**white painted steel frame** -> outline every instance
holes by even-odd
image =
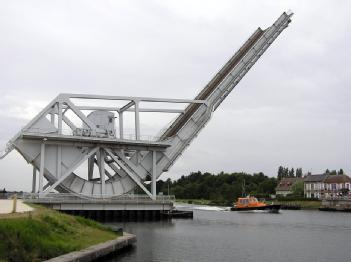
[[[135,185],[139,186],[151,199],[156,199],[156,180],[163,172],[167,171],[210,119],[212,114],[277,37],[288,25],[292,14],[283,13],[273,25],[264,31],[251,48],[247,50],[243,57],[215,88],[206,100],[199,100],[114,96],[79,94],[61,94],[52,101],[9,142],[6,149],[0,158],[2,158],[15,148],[33,165],[33,180],[32,191],[36,192],[36,169],[39,169],[39,193],[41,197],[45,197],[55,190],[66,191],[79,195],[85,190],[86,197],[95,197],[95,191],[99,189],[100,198],[117,196],[128,192]],[[156,141],[149,144],[142,140],[140,125],[140,112],[175,113],[183,113],[185,110],[171,109],[139,108],[140,102],[156,102],[198,104],[197,108],[188,120],[172,137],[168,137],[165,141]],[[115,112],[119,115],[119,137],[101,137],[106,131],[90,119],[83,111],[92,111],[95,110]],[[134,112],[135,142],[125,138],[123,122],[123,112]],[[73,135],[78,129],[66,114],[69,109],[87,126],[89,137]],[[89,105],[89,100],[116,100],[127,101],[123,107],[102,107]],[[88,161],[88,179],[84,182],[73,173],[84,161]],[[94,163],[98,165],[100,177],[98,181],[93,178]],[[87,105],[76,106],[71,99],[86,99]],[[143,184],[147,176],[151,176],[151,193]],[[63,134],[63,121],[72,131],[72,135]],[[105,164],[113,170],[116,174],[111,174],[105,169]],[[43,186],[43,177],[48,179],[47,185]],[[78,158],[72,162],[66,155]],[[91,193],[89,188],[85,189],[85,186],[92,186]],[[53,162],[56,163],[55,168],[51,167]],[[49,114],[50,121],[46,118]]]

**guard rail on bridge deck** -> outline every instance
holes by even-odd
[[[150,197],[146,195],[128,194],[123,195],[115,197],[111,197],[110,195],[95,195],[87,197],[83,195],[72,194],[68,193],[53,193],[49,194],[44,197],[37,193],[24,193],[22,197],[26,202],[35,203],[49,204],[66,203],[70,203],[79,204],[77,203],[86,204],[126,204],[130,203],[137,204],[158,203],[156,204],[168,203],[172,203],[176,200],[174,195],[157,195],[155,200],[150,199]]]
[[[25,202],[43,205],[49,208],[70,214],[77,215],[105,222],[108,221],[138,221],[168,219],[168,216],[162,215],[166,212],[169,212],[174,209],[174,203],[175,199],[174,195],[158,195],[155,200],[146,195],[141,195],[127,194],[116,197],[96,195],[96,198],[86,197],[78,195],[66,193],[55,193],[49,194],[44,197],[39,194],[23,193],[23,195],[19,195]]]

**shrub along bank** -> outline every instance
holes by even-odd
[[[19,261],[42,261],[70,252],[86,248],[90,246],[110,240],[115,239],[118,235],[97,222],[85,218],[72,216],[39,206],[35,206],[35,211],[26,215],[14,217],[0,217],[0,261],[18,262]]]
[[[253,174],[239,173],[226,173],[222,172],[218,174],[203,173],[199,172],[192,173],[188,176],[183,176],[175,181],[168,180],[166,181],[157,181],[158,192],[162,192],[164,194],[172,194],[176,196],[177,201],[192,203],[196,204],[196,200],[200,200],[205,204],[219,205],[226,206],[231,206],[236,199],[241,196],[250,194],[260,198],[268,198],[270,195],[275,193],[275,188],[277,185],[277,179],[273,177],[268,177],[262,173]]]

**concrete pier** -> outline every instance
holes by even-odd
[[[27,202],[44,205],[47,207],[69,214],[82,216],[88,218],[103,222],[124,221],[138,221],[168,219],[168,218],[162,214],[173,209],[175,200],[174,196],[158,196],[155,200],[143,195],[128,195],[114,199],[105,199],[101,198],[91,199],[84,199],[73,195],[53,194],[48,197],[43,198],[31,195],[26,197],[25,201]]]
[[[163,214],[166,214],[161,210],[136,210],[138,211],[132,210],[77,210],[59,210],[62,212],[72,215],[78,215],[87,218],[95,220],[101,222],[116,222],[139,221],[153,221],[165,219],[170,218]]]
[[[94,261],[97,259],[119,251],[135,243],[137,240],[135,235],[124,233],[123,236],[119,237],[116,239],[112,240],[99,244],[95,245],[79,251],[75,251],[46,261],[48,262],[77,262],[82,261],[87,262]]]
[[[351,198],[349,197],[339,197],[337,198],[330,198],[324,199],[323,198],[321,208],[318,210],[325,211],[336,211],[351,212]]]

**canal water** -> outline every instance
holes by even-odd
[[[216,261],[265,262],[305,262],[340,262],[351,261],[351,213],[339,213],[316,211],[293,211],[283,210],[278,214],[258,213],[246,213],[225,211],[220,208],[201,206],[185,206],[194,210],[194,219],[173,219],[172,221],[115,223],[126,231],[137,235],[137,243],[135,247],[128,250],[124,253],[106,261],[132,262],[141,261],[153,262],[170,261],[193,261],[212,262]]]

